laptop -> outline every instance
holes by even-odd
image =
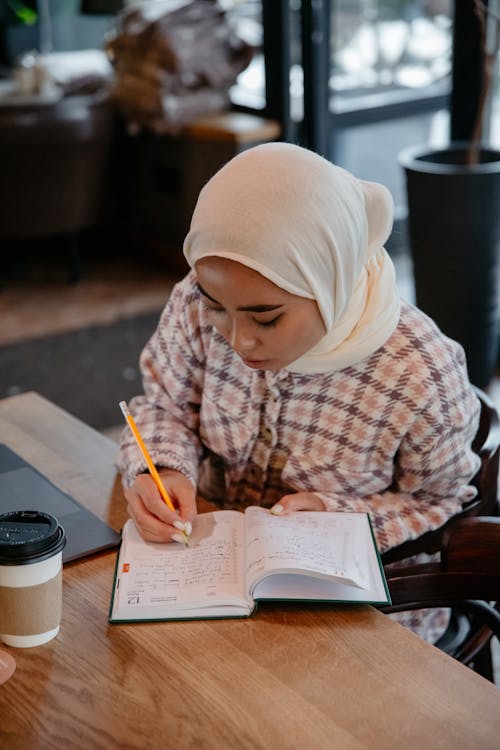
[[[18,510],[36,510],[48,513],[56,517],[66,533],[66,544],[62,552],[63,564],[119,545],[121,536],[86,508],[52,484],[45,476],[4,444],[0,444],[0,514]]]

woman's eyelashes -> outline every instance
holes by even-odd
[[[258,321],[254,319],[254,323],[255,321],[259,326],[266,327],[272,327],[276,326],[276,325],[280,319],[282,317],[283,313],[278,314],[276,317],[269,321]]]
[[[203,299],[203,306],[206,311],[212,313],[221,313],[225,312],[224,308],[216,307],[215,307],[209,303],[206,299]]]
[[[284,313],[280,313],[272,319],[268,321],[262,321],[252,317],[253,322],[258,326],[267,328],[276,326],[276,325]],[[203,305],[205,310],[210,313],[217,314],[221,314],[225,312],[225,309],[221,307],[216,307],[211,304],[207,300],[203,299]]]

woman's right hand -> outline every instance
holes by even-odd
[[[128,511],[136,526],[141,536],[145,541],[156,542],[182,541],[184,530],[189,537],[192,522],[196,514],[196,490],[193,484],[180,472],[167,469],[158,471],[164,487],[176,508],[175,512],[170,510],[162,498],[154,481],[149,474],[141,474],[136,477],[133,485],[125,490],[125,494],[128,504]]]

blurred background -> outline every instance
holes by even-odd
[[[387,247],[395,262],[402,295],[414,302],[413,268],[408,235],[408,205],[404,171],[398,157],[402,149],[418,143],[438,148],[469,138],[484,79],[484,45],[491,51],[491,78],[483,119],[482,141],[500,149],[500,108],[498,40],[499,3],[444,0],[333,0],[307,3],[296,0],[119,2],[115,0],[0,0],[0,244],[1,248],[0,335],[0,398],[33,388],[100,430],[113,432],[120,420],[116,404],[141,390],[137,361],[174,284],[186,271],[180,248],[198,192],[210,175],[239,150],[269,140],[285,140],[309,147],[364,179],[382,182],[390,189],[395,201],[395,226]],[[496,332],[497,306],[492,312]],[[480,24],[477,13],[486,10]]]

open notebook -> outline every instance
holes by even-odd
[[[110,622],[250,616],[258,601],[273,600],[338,602],[391,603],[368,513],[298,512],[279,518],[260,507],[248,507],[244,513],[224,510],[196,516],[189,548],[177,543],[146,543],[139,535],[133,521],[128,520],[123,529],[123,539],[117,559],[115,582],[110,610]]]

